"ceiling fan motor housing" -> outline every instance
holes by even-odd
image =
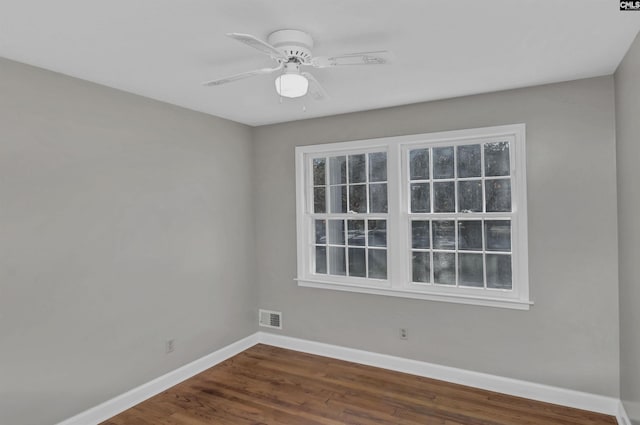
[[[296,30],[287,29],[285,30],[279,30],[272,33],[268,36],[268,43],[284,53],[284,55],[298,63],[309,63],[312,57],[311,50],[314,44],[311,36],[307,32]]]

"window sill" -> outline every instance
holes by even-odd
[[[304,279],[295,279],[300,287],[305,287],[325,289],[370,294],[396,297],[427,300],[463,304],[502,308],[521,310],[529,310],[533,302],[516,299],[495,298],[464,295],[446,294],[448,295],[430,293],[421,291],[413,291],[409,289],[395,289],[367,287],[345,284],[339,284],[323,281]]]

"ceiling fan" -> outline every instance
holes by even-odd
[[[277,62],[276,67],[259,69],[241,73],[215,80],[204,82],[203,86],[216,86],[259,75],[269,74],[282,71],[275,81],[276,92],[282,97],[295,98],[309,94],[314,100],[322,100],[328,97],[326,92],[315,78],[310,73],[301,71],[304,67],[325,68],[340,66],[365,65],[378,65],[390,63],[390,52],[384,50],[346,54],[337,56],[323,56],[313,57],[311,50],[314,44],[312,38],[308,33],[297,30],[285,29],[276,31],[270,34],[266,42],[248,34],[228,33],[227,36],[254,48],[267,55]]]

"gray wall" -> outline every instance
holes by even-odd
[[[615,74],[618,193],[619,261],[620,287],[620,341],[621,395],[627,412],[636,423],[640,424],[640,310],[637,305],[640,298],[640,224],[638,220],[640,208],[640,126],[640,36],[638,36]]]
[[[252,213],[251,129],[245,126],[0,59],[0,424],[22,425],[52,424],[93,406],[254,332],[257,297],[253,270],[254,256]],[[166,356],[164,343],[175,337],[176,351]]]
[[[619,353],[614,95],[612,76],[591,79],[262,127],[255,129],[255,179],[257,258],[261,307],[282,311],[286,335],[400,356],[616,397],[619,393]],[[518,123],[527,124],[527,145],[530,275],[531,294],[536,304],[528,312],[297,287],[293,280],[296,274],[296,259],[294,146],[300,145]],[[409,328],[409,341],[402,341],[397,337],[400,326]]]

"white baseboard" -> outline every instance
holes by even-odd
[[[619,425],[632,425],[631,421],[628,415],[622,402],[619,402],[618,410],[616,415],[616,419],[617,419]]]
[[[619,399],[615,398],[492,375],[377,353],[263,332],[258,332],[212,353],[79,414],[57,424],[58,425],[96,425],[149,398],[223,361],[259,343],[387,369],[522,397],[615,416],[620,425],[632,425]]]
[[[249,348],[258,343],[258,334],[253,334],[247,337],[235,342],[212,353],[183,366],[105,402],[59,423],[56,425],[96,425],[149,398],[199,373]]]
[[[259,341],[265,344],[377,367],[445,381],[531,399],[616,416],[619,412],[620,401],[615,398],[503,377],[424,362],[328,344],[283,336],[271,333],[259,332]]]

